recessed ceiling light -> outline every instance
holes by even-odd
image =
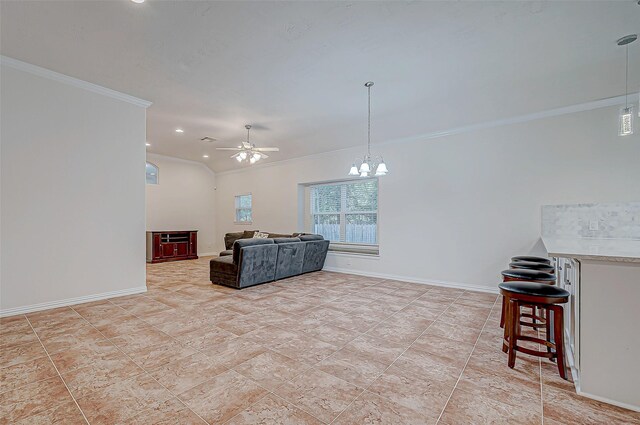
[[[137,3],[137,4],[144,3],[145,0],[131,0],[132,2]]]
[[[145,145],[148,147],[152,145],[151,144],[147,142]]]
[[[209,155],[205,154],[204,153],[203,158],[209,158]]]
[[[184,133],[184,130],[180,128],[177,128],[175,131],[175,132],[180,133]]]

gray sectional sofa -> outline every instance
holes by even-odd
[[[301,235],[297,237],[236,239],[230,252],[221,253],[221,256],[210,261],[210,279],[213,284],[220,284],[239,289],[310,272],[322,270],[329,246],[329,241],[324,239],[321,235]]]

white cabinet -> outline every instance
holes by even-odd
[[[580,279],[580,263],[577,259],[563,258],[556,258],[557,280],[557,285],[570,293],[569,302],[563,306],[564,310],[565,344],[568,362],[571,367],[574,380],[578,379],[580,366],[579,347],[580,332],[579,331],[579,301]]]

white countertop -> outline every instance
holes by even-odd
[[[565,239],[561,239],[542,237],[542,240],[548,252],[549,256],[571,258],[607,261],[632,262],[640,262],[640,240],[610,239],[591,239],[587,238]]]

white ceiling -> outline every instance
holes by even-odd
[[[224,152],[215,152],[214,146],[236,146],[245,136],[244,124],[253,123],[252,140],[259,146],[278,146],[282,149],[268,160],[273,161],[366,144],[366,81],[372,80],[373,143],[409,137],[624,94],[624,50],[614,43],[622,35],[640,32],[640,7],[635,0],[567,2],[530,1],[484,2],[268,2],[147,1],[140,5],[127,0],[107,1],[38,1],[2,2],[0,50],[2,54],[154,102],[147,115],[149,151],[204,162],[216,172],[241,167]],[[640,88],[640,42],[631,45],[631,88]],[[204,135],[219,139],[214,144],[199,141]],[[181,135],[173,131],[178,127],[185,129]]]

